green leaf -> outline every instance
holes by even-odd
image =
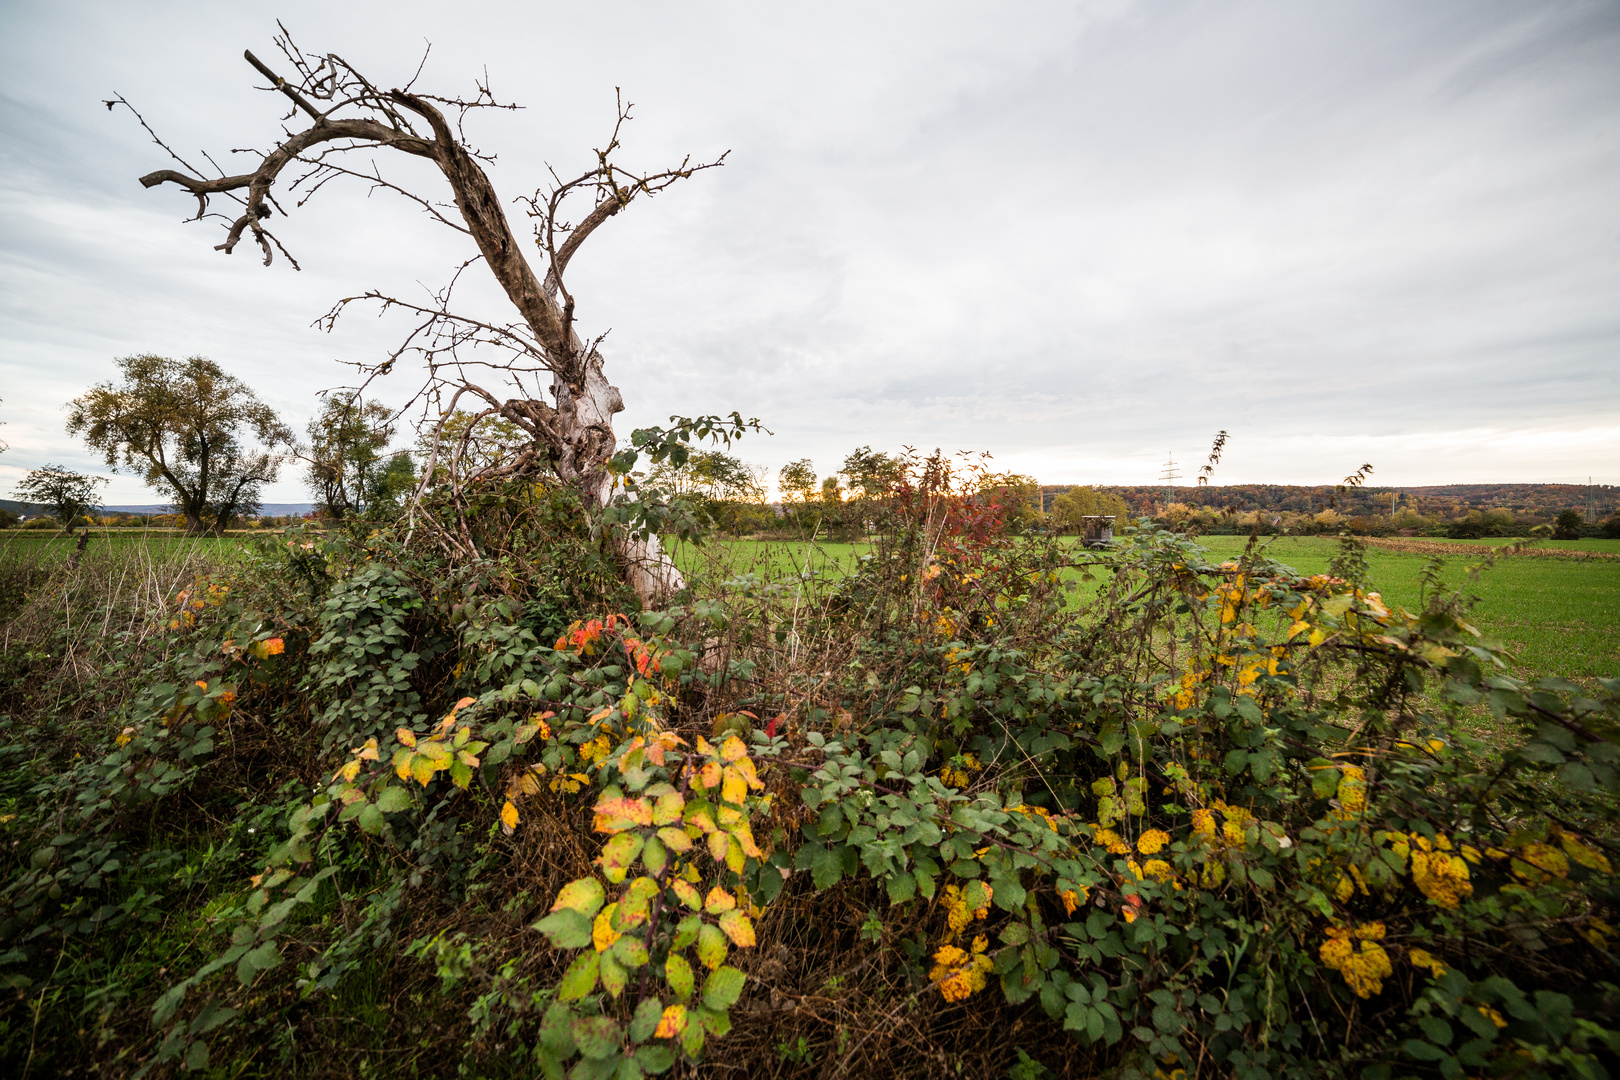
[[[355,819],[358,825],[363,832],[374,835],[380,833],[386,825],[386,820],[384,815],[377,805],[368,803],[361,810]]]
[[[580,1053],[588,1058],[601,1060],[615,1054],[621,1047],[622,1033],[618,1026],[611,1018],[603,1016],[578,1017],[572,1021],[572,1033]]]
[[[1421,1061],[1439,1061],[1449,1056],[1444,1050],[1421,1040],[1409,1039],[1403,1043],[1403,1049],[1408,1056]]]
[[[891,905],[904,903],[912,899],[916,892],[916,881],[911,871],[902,870],[889,878],[886,883]]]
[[[701,1010],[694,1009],[689,1016],[687,1026],[682,1034],[682,1048],[688,1057],[697,1058],[701,1053],[705,1034],[704,1027],[699,1016],[695,1014]]]
[[[623,991],[628,982],[628,971],[618,962],[612,951],[599,953],[600,960],[599,973],[603,988],[613,997],[617,998]]]
[[[614,942],[610,949],[615,961],[627,968],[635,968],[647,965],[649,958],[647,948],[641,938],[624,935]]]
[[[572,1014],[568,1007],[559,1002],[553,1002],[547,1010],[540,1026],[539,1037],[542,1046],[565,1057],[571,1055],[576,1048],[571,1026]]]
[[[639,833],[627,832],[613,836],[604,847],[599,860],[609,881],[616,884],[622,882],[644,846],[644,839]]]
[[[1578,762],[1568,762],[1558,769],[1558,780],[1573,791],[1590,791],[1596,786],[1592,771],[1585,764]]]
[[[699,933],[702,923],[701,917],[697,915],[690,915],[677,924],[676,935],[671,945],[672,950],[684,949],[698,939]]]
[[[184,1059],[184,1067],[189,1071],[199,1071],[206,1068],[209,1060],[209,1049],[206,1043],[199,1041],[193,1041],[187,1049]]]
[[[712,972],[705,981],[703,993],[703,1003],[707,1008],[722,1011],[729,1009],[739,997],[747,978],[740,970],[730,966],[723,966]]]
[[[633,1056],[645,1072],[655,1075],[665,1072],[674,1064],[675,1058],[674,1052],[666,1045],[659,1044],[639,1047]]]
[[[557,993],[559,1001],[569,1001],[581,999],[594,990],[598,981],[600,954],[593,951],[579,955],[569,967],[558,984]]]
[[[705,923],[700,927],[696,947],[697,955],[704,965],[712,970],[717,968],[725,961],[729,948],[725,934],[716,926]]]
[[[409,794],[403,787],[395,786],[390,786],[379,795],[376,801],[377,808],[385,813],[394,813],[404,811],[413,804]]]
[[[1450,1026],[1445,1020],[1438,1017],[1428,1016],[1418,1018],[1417,1023],[1428,1041],[1440,1046],[1446,1046],[1450,1044],[1452,1037],[1452,1032]]]
[[[242,985],[250,985],[258,973],[273,968],[281,963],[280,953],[274,941],[266,941],[254,949],[244,954],[238,962],[237,969],[237,976]]]
[[[592,944],[592,920],[575,909],[565,909],[554,912],[534,924],[531,928],[547,935],[554,948],[581,948]]]
[[[836,848],[823,847],[814,851],[811,864],[813,884],[817,890],[825,890],[837,883],[843,875],[842,853]]]
[[[1311,763],[1313,767],[1312,778],[1312,792],[1315,797],[1321,799],[1328,799],[1335,796],[1342,775],[1339,769],[1329,766],[1325,759],[1316,759]],[[1323,767],[1315,767],[1317,762],[1321,762]]]
[[[189,1034],[193,1036],[204,1034],[220,1026],[237,1016],[239,1011],[233,1008],[223,1006],[217,1000],[212,1002],[195,1018],[191,1022],[188,1028]]]
[[[656,997],[649,997],[642,1000],[637,1006],[630,1025],[630,1040],[635,1043],[645,1042],[651,1037],[662,1015],[662,1002]]]
[[[665,971],[666,981],[682,1002],[689,1000],[695,987],[695,977],[690,964],[683,956],[672,952],[666,960]]]
[[[667,864],[667,851],[661,842],[655,837],[650,837],[646,841],[641,854],[642,861],[648,872],[655,876],[661,873]]]
[[[920,893],[926,899],[932,899],[935,893],[935,879],[933,875],[921,869],[913,872]]]

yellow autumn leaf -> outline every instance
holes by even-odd
[[[504,803],[500,813],[500,818],[505,829],[509,832],[515,829],[520,819],[519,813],[513,802],[509,800]]]
[[[437,768],[433,760],[421,755],[416,755],[411,759],[409,767],[410,774],[424,787],[430,782]]]
[[[401,727],[396,730],[396,739],[407,747],[415,748],[417,744],[416,734],[408,729]]]
[[[594,919],[592,937],[594,946],[597,952],[602,952],[609,948],[621,936],[620,932],[613,929],[611,923],[618,906],[616,902],[606,906]]]
[[[654,1032],[654,1038],[673,1038],[679,1036],[685,1029],[687,1025],[687,1018],[685,1006],[678,1004],[673,1004],[665,1008]]]
[[[737,947],[753,947],[756,943],[755,931],[749,918],[739,910],[728,910],[719,917],[719,927]]]
[[[692,840],[683,829],[669,826],[658,830],[657,836],[666,847],[677,853],[684,853],[690,850],[692,846]]]
[[[735,767],[727,766],[723,771],[723,780],[721,798],[723,802],[741,805],[745,801],[747,793],[747,786],[745,780]]]

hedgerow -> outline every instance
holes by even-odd
[[[565,495],[526,486],[488,489],[476,511],[475,559],[391,529],[266,537],[243,562],[202,572],[155,609],[124,612],[128,647],[94,655],[121,690],[54,700],[9,696],[1,972],[13,994],[0,1033],[5,1061],[36,1071],[294,1073],[416,1072],[597,1077],[661,1074],[1288,1076],[1604,1075],[1620,1046],[1613,852],[1620,683],[1523,682],[1433,568],[1420,611],[1384,603],[1349,539],[1330,573],[1305,577],[1269,559],[1258,538],[1238,560],[1213,564],[1193,541],[1142,522],[1102,553],[1007,529],[1005,509],[940,457],[914,461],[879,505],[874,543],[848,578],[735,576],[689,592],[665,610],[638,610]],[[30,588],[31,640],[6,642],[18,685],[50,677],[41,612],[66,572]],[[1066,607],[1063,575],[1079,571],[1099,583],[1095,601]]]

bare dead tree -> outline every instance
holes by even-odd
[[[249,173],[206,175],[175,153],[121,95],[104,104],[127,107],[181,169],[161,169],[139,179],[146,188],[172,183],[197,198],[196,220],[220,218],[226,233],[215,249],[230,254],[248,236],[270,266],[278,250],[296,270],[299,265],[267,223],[286,214],[277,190],[301,206],[333,180],[354,179],[413,201],[432,219],[470,237],[477,249],[441,290],[419,303],[371,291],[339,300],[319,322],[328,330],[352,304],[364,303],[409,314],[412,326],[399,346],[378,364],[362,365],[366,381],[393,370],[403,356],[415,353],[426,362],[427,378],[417,396],[438,407],[439,420],[418,500],[429,482],[443,477],[459,506],[469,485],[548,474],[577,490],[587,508],[608,504],[615,484],[607,466],[617,447],[611,418],[624,408],[620,392],[605,376],[599,336],[587,342],[577,329],[575,297],[566,284],[566,268],[585,240],[640,197],[652,197],[677,181],[722,164],[726,156],[643,174],[624,169],[612,160],[633,107],[620,96],[613,132],[589,169],[566,180],[552,170],[549,185],[518,201],[531,221],[538,266],[532,265],[483,166],[494,160],[468,143],[464,121],[476,110],[518,108],[496,100],[485,77],[471,98],[434,96],[414,89],[423,65],[403,88],[382,90],[341,56],[304,53],[283,26],[275,41],[292,77],[283,77],[248,51],[244,58],[290,103],[280,136],[270,150],[250,151],[259,161]],[[442,446],[443,424],[467,398],[478,419],[499,416],[518,426],[529,441],[515,452],[476,468],[465,465],[464,449],[474,425],[463,425],[457,445]],[[616,541],[627,579],[646,600],[683,584],[655,537],[638,541],[625,534]],[[462,273],[479,261],[494,275],[518,317],[504,322],[477,319],[453,310],[452,299]],[[386,178],[374,156],[383,149],[433,161],[449,187],[452,203],[430,199]],[[465,520],[443,541],[477,554]],[[212,209],[216,197],[231,201],[229,214]]]

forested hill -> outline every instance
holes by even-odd
[[[1234,485],[1182,486],[1170,488],[1170,501],[1225,510],[1321,511],[1331,506],[1346,514],[1390,512],[1393,495],[1395,508],[1450,517],[1473,510],[1501,509],[1520,514],[1551,516],[1567,508],[1586,509],[1588,493],[1587,485],[1557,484],[1462,484],[1407,487],[1368,487],[1338,492],[1333,485],[1306,486],[1262,484],[1238,484]],[[1148,513],[1166,503],[1164,485],[1099,486],[1095,489],[1120,495],[1135,512]],[[1594,484],[1590,491],[1599,518],[1620,507],[1620,487]],[[1077,485],[1042,485],[1048,508],[1055,496]]]

